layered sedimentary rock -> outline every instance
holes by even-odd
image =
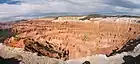
[[[127,42],[126,45],[125,45],[119,50],[118,50],[112,55],[108,57],[105,55],[94,55],[73,60],[73,59],[65,61],[60,60],[58,59],[50,58],[46,56],[37,56],[37,53],[33,53],[25,51],[23,50],[25,49],[19,48],[17,48],[6,46],[2,44],[0,44],[0,62],[4,64],[8,63],[11,62],[9,63],[20,64],[86,64],[84,63],[88,64],[86,63],[93,64],[139,64],[140,62],[139,60],[140,56],[140,39],[138,38],[139,39],[134,39]],[[103,62],[100,62],[101,61]]]
[[[127,20],[123,20],[122,21],[120,17],[118,20],[118,18],[114,20],[110,18],[104,18],[101,20],[87,20],[91,22],[73,22],[69,21],[65,22],[52,22],[56,20],[33,20],[21,22],[16,23],[11,26],[13,27],[12,30],[17,33],[19,33],[14,37],[13,38],[15,39],[10,38],[5,41],[5,45],[6,44],[10,46],[24,48],[29,50],[27,51],[32,51],[34,50],[40,54],[42,54],[50,57],[62,59],[66,60],[70,59],[74,59],[83,57],[90,56],[96,54],[110,54],[112,51],[113,50],[122,48],[126,43],[128,40],[133,39],[139,35],[140,33],[140,25],[138,22],[138,20],[134,20],[131,18],[128,19],[128,20],[125,18],[121,18]],[[52,48],[46,46],[51,44],[52,47],[53,46],[52,50],[55,51],[57,52],[55,53],[51,53],[49,50]],[[34,41],[32,42],[27,42],[28,40],[28,38],[32,40]],[[42,46],[40,48],[40,44],[44,46]],[[44,49],[47,48],[48,48],[48,50]],[[16,39],[17,37],[17,41]]]

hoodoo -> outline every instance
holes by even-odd
[[[13,24],[12,25],[12,31],[14,31],[18,34],[17,35],[7,39],[6,41],[5,39],[5,44],[10,46],[23,48],[28,51],[32,52],[36,52],[40,55],[48,56],[48,57],[66,60],[80,58],[97,54],[104,54],[108,55],[108,54],[112,53],[112,50],[118,50],[122,48],[126,43],[128,41],[131,39],[133,39],[139,35],[140,33],[140,25],[138,22],[137,24],[138,18],[121,18],[113,17],[107,18],[109,17],[105,18],[104,18],[97,20],[97,18],[94,18],[94,20],[87,20],[91,22],[87,22],[83,20],[81,23],[80,21],[76,22],[72,22],[69,20],[63,22],[59,22],[60,21],[62,21],[58,19],[50,20],[32,20],[24,21]],[[54,21],[59,21],[57,22]]]

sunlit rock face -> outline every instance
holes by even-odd
[[[83,18],[85,18],[85,16],[63,16],[65,17],[61,16],[63,17],[58,17],[57,20],[61,20],[64,21],[62,20],[67,21],[77,21]]]
[[[138,21],[138,17],[134,22],[133,18],[116,18],[115,20],[111,18],[103,18],[100,20],[88,20],[91,22],[71,22],[70,20],[65,22],[52,22],[55,20],[36,20],[24,21],[16,23],[12,25],[12,30],[17,33],[17,35],[6,40],[5,43],[5,44],[13,47],[26,48],[26,51],[28,48],[28,51],[32,52],[31,48],[32,49],[35,50],[43,55],[48,56],[54,58],[65,60],[76,59],[94,55],[99,54],[108,54],[112,53],[112,50],[119,50],[126,44],[128,40],[133,39],[139,35],[140,33],[140,24],[136,22]],[[52,50],[57,51],[57,53],[53,53],[48,50]],[[31,42],[27,42],[28,40],[32,40]],[[43,48],[39,46],[39,45],[43,45]],[[48,46],[51,45],[50,47]],[[130,21],[131,19],[131,23]]]
[[[135,44],[140,43],[140,40],[134,40],[134,42],[130,42],[126,43],[129,45],[127,45],[129,48],[129,46],[133,48],[133,50],[129,50],[128,52],[124,51],[120,52],[122,53],[115,52],[117,53],[113,55],[108,57],[106,55],[100,54],[89,56],[77,59],[73,59],[65,61],[60,60],[58,59],[50,58],[46,56],[38,56],[37,53],[33,53],[25,51],[23,50],[25,49],[19,48],[15,48],[3,45],[4,44],[0,44],[0,57],[2,61],[0,61],[0,62],[5,61],[15,62],[19,64],[43,64],[41,63],[46,64],[86,64],[84,63],[88,64],[86,63],[91,64],[139,64],[140,47],[140,44],[139,44],[135,46]],[[124,46],[121,50],[126,50],[124,49],[128,47],[124,47],[127,46],[125,44]]]
[[[68,60],[67,63],[70,64],[83,64],[88,61],[88,63],[93,64],[139,64],[140,63],[139,59],[140,61],[140,39],[136,39],[132,42],[127,42],[127,45],[125,45],[119,50],[115,52],[111,52],[115,55],[108,56],[100,54],[102,55],[94,55],[79,59],[73,60]]]

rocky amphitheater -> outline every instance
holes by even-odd
[[[109,17],[103,18],[101,17],[82,20],[81,19],[87,17],[85,16],[75,17],[69,16],[67,17],[47,18],[31,19],[29,20],[16,22],[11,24],[10,27],[11,32],[16,33],[15,35],[10,37],[6,38],[0,46],[0,55],[4,61],[4,59],[14,59],[17,64],[139,64],[140,56],[139,58],[140,52],[139,48],[140,46],[140,26],[139,21],[140,23],[140,18],[120,17]],[[131,58],[131,61],[127,61],[130,60]]]

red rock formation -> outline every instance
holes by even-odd
[[[5,44],[9,46],[21,48],[24,48],[25,46],[24,41],[23,43],[24,39],[17,40],[17,39],[13,37],[11,38],[10,38],[6,40],[5,39]]]
[[[54,55],[47,52],[42,49],[35,48],[35,45],[32,45],[34,43],[30,43],[24,42],[24,45],[22,42],[26,40],[25,38],[29,38],[35,40],[33,41],[38,42],[44,45],[45,46],[49,44],[47,43],[46,42],[46,41],[53,45],[53,50],[56,50],[62,53],[68,53],[68,52],[63,52],[62,49],[67,50],[69,51],[69,55],[69,59],[81,58],[82,57],[89,56],[95,54],[110,54],[114,49],[121,48],[125,45],[128,40],[131,39],[135,38],[140,32],[140,24],[132,22],[131,23],[125,22],[121,22],[121,20],[120,19],[115,22],[111,20],[105,21],[99,21],[83,22],[69,22],[71,21],[65,22],[55,22],[44,20],[34,20],[26,21],[14,24],[13,25],[13,31],[17,32],[20,39],[21,38],[23,39],[19,40],[10,40],[5,44],[12,46],[24,48],[29,45],[26,44],[30,44],[32,49],[37,50],[42,54],[42,52],[45,56],[46,54],[51,57],[53,56],[53,57],[57,56],[57,53],[54,53]],[[124,20],[122,21],[126,21],[128,20]],[[61,48],[61,50],[58,49]]]

